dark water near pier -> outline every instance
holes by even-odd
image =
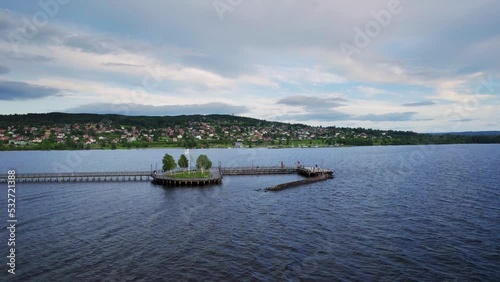
[[[12,279],[42,281],[132,281],[173,280],[290,281],[307,280],[330,281],[340,280],[379,281],[421,280],[442,281],[500,280],[500,145],[450,145],[442,146],[361,147],[324,149],[296,149],[192,150],[191,155],[206,154],[217,164],[220,160],[224,166],[293,164],[299,160],[304,164],[321,166],[335,170],[336,179],[273,193],[254,190],[300,178],[296,176],[249,176],[225,177],[223,185],[200,189],[165,189],[147,182],[18,184],[16,192],[18,221],[16,233],[17,263],[15,277],[7,273],[6,185],[2,184],[0,201],[1,239],[0,243],[1,265],[0,280]],[[3,173],[14,167],[18,172],[149,170],[167,151],[177,158],[184,150],[152,150],[147,150],[78,152],[0,152],[0,168]]]

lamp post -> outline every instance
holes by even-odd
[[[189,157],[189,164],[188,162],[189,168],[191,166],[192,158],[191,154]]]
[[[190,164],[191,166],[190,162],[189,153],[189,148],[187,148],[184,153],[185,157],[186,156],[188,160],[188,175],[190,172]]]

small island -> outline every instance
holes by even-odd
[[[162,172],[153,171],[153,183],[160,184],[166,186],[171,186],[175,187],[180,186],[203,186],[207,185],[220,184],[222,180],[222,174],[220,173],[220,169],[212,169],[212,163],[206,155],[199,155],[196,161],[196,170],[190,170],[189,159],[189,149],[186,149],[185,153],[181,155],[176,164],[174,159],[170,154],[166,153],[163,158],[163,168]],[[178,165],[180,169],[176,169]]]

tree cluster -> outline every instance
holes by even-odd
[[[177,164],[180,168],[186,169],[189,165],[189,161],[186,156],[187,155],[182,154],[176,164],[174,159],[170,154],[166,153],[163,158],[162,163],[163,161],[163,171],[169,171],[174,169],[177,168]],[[197,169],[206,170],[211,168],[212,167],[212,163],[209,158],[205,155],[199,155],[196,161],[196,167]]]

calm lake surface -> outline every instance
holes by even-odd
[[[216,166],[220,160],[223,166],[296,164],[317,165],[335,170],[335,179],[273,193],[255,190],[300,178],[296,176],[241,176],[225,177],[223,185],[206,188],[163,188],[146,182],[18,184],[16,192],[16,213],[18,221],[16,235],[17,260],[15,277],[7,273],[7,184],[1,184],[0,210],[1,228],[0,253],[2,257],[0,280],[11,279],[40,281],[137,281],[169,280],[292,281],[306,280],[327,281],[347,280],[370,281],[470,281],[475,280],[500,281],[500,145],[442,145],[438,146],[408,146],[296,149],[229,149],[190,150],[194,160],[200,154],[207,154]],[[17,152],[0,152],[0,167],[2,174],[13,168],[18,172],[147,170],[159,164],[166,151],[177,159],[184,150],[148,149],[150,150]]]

